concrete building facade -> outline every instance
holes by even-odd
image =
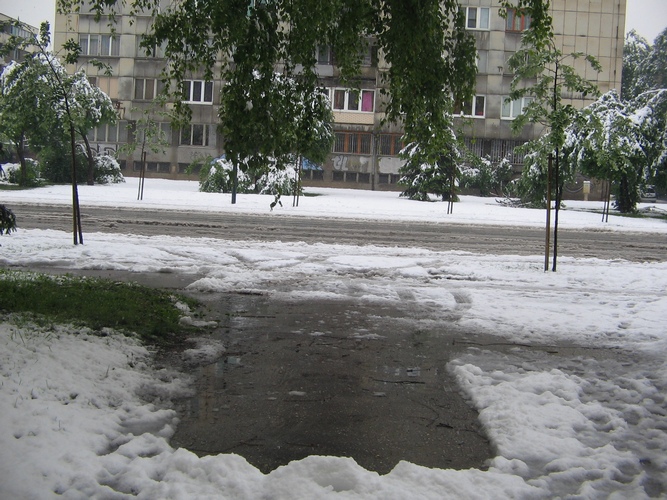
[[[328,89],[334,113],[335,142],[325,164],[304,169],[304,185],[311,185],[369,189],[398,189],[402,129],[397,125],[382,125],[383,105],[380,93],[382,72],[386,67],[381,55],[370,43],[363,61],[358,90],[341,86],[335,62],[328,47],[317,48],[318,70],[322,85]],[[83,11],[77,14],[56,16],[54,39],[56,48],[69,38],[78,38],[82,51],[79,64],[85,68],[91,80],[110,96],[118,111],[119,124],[103,126],[91,133],[91,141],[98,151],[116,151],[132,132],[132,125],[151,105],[160,88],[160,75],[166,63],[158,46],[155,56],[148,56],[139,45],[142,35],[149,30],[152,20],[150,16],[120,16],[114,34],[105,19],[96,23],[94,15]],[[467,28],[473,33],[478,51],[477,96],[457,109],[466,144],[478,154],[494,161],[507,157],[519,168],[523,160],[514,153],[514,147],[538,136],[540,132],[535,126],[528,126],[518,135],[512,134],[511,123],[525,103],[506,101],[512,77],[507,67],[507,60],[521,45],[521,32],[529,26],[530,20],[512,13],[505,19],[501,17],[499,0],[461,0]],[[580,52],[596,57],[604,69],[598,75],[582,59],[571,62],[582,76],[596,82],[602,93],[614,88],[620,91],[626,0],[553,0],[552,11],[557,46],[565,53]],[[224,153],[223,139],[217,131],[218,97],[221,81],[206,82],[194,73],[186,83],[188,103],[192,110],[192,122],[187,130],[172,130],[166,121],[160,125],[166,133],[169,144],[165,153],[149,154],[147,175],[174,178],[196,178],[196,172],[188,174],[188,166],[195,158],[208,155],[216,157]],[[120,158],[126,176],[138,175],[138,157]],[[93,58],[101,59],[111,67],[112,76],[105,76],[87,62]],[[590,102],[578,96],[565,95],[575,106],[582,107]]]
[[[30,38],[38,33],[39,29],[25,23],[20,23],[16,26],[17,20],[1,13],[0,14],[0,49],[6,44],[10,37],[15,36],[22,38]],[[13,60],[18,61],[22,61],[28,52],[22,49],[12,49],[11,53],[5,54],[0,61],[0,73],[7,64]]]

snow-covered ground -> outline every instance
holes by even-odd
[[[307,300],[315,294],[327,299],[348,298],[381,305],[409,298],[454,322],[456,328],[495,335],[509,342],[581,347],[570,359],[516,349],[505,355],[475,347],[448,365],[475,408],[497,452],[486,470],[439,470],[401,462],[386,476],[362,469],[350,458],[311,456],[264,475],[236,454],[201,457],[168,444],[178,420],[168,400],[188,393],[191,381],[186,374],[153,369],[150,352],[132,340],[107,331],[105,335],[65,326],[42,327],[2,319],[0,332],[0,498],[176,498],[283,499],[346,498],[353,499],[526,498],[643,498],[667,495],[667,327],[663,321],[667,303],[667,262],[637,263],[615,260],[560,258],[558,273],[543,273],[543,256],[499,256],[405,248],[220,240],[93,233],[85,235],[86,245],[72,246],[70,233],[47,230],[22,230],[0,238],[0,264],[78,269],[110,269],[191,274],[193,290],[258,289],[287,300]],[[420,203],[398,198],[396,193],[308,188],[321,196],[301,198],[298,209],[284,199],[284,206],[269,213],[270,196],[241,195],[236,206],[229,204],[229,196],[197,193],[197,183],[147,179],[143,202],[136,201],[137,180],[116,186],[80,186],[81,204],[263,213],[267,216],[333,216],[366,219],[439,220],[454,224],[544,225],[543,211],[503,208],[490,199],[465,197],[448,216],[442,203]],[[596,213],[568,210],[561,213],[561,227],[640,232],[638,239],[667,231],[664,221],[613,217],[604,225]],[[69,203],[70,190],[64,185],[24,191],[3,191],[0,203],[20,202]],[[600,202],[568,202],[569,208],[601,209]]]

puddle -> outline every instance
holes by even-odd
[[[418,319],[405,320],[409,312],[348,302],[313,301],[298,303],[273,302],[270,297],[227,294],[205,297],[211,308],[219,313],[221,324],[215,338],[223,341],[228,349],[226,355],[215,363],[198,368],[196,396],[181,402],[179,412],[182,418],[171,445],[184,447],[200,455],[227,453],[238,453],[265,473],[290,462],[311,455],[329,455],[353,457],[362,467],[385,474],[402,459],[428,467],[464,469],[482,468],[493,453],[478,423],[477,415],[460,396],[445,367],[456,347],[447,332],[423,330]]]

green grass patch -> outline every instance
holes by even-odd
[[[23,313],[35,315],[59,323],[68,323],[85,326],[95,330],[110,328],[139,335],[146,342],[163,344],[178,341],[178,333],[185,328],[179,324],[181,313],[175,304],[179,301],[196,308],[196,301],[162,290],[131,283],[95,278],[51,275],[18,271],[0,270],[0,313]]]

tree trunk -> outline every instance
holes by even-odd
[[[94,185],[94,159],[88,138],[87,138],[86,134],[81,133],[80,135],[82,136],[85,144],[88,164],[88,168],[87,185]]]
[[[75,128],[70,124],[70,132],[72,160],[72,196],[73,218],[73,241],[74,245],[83,244],[83,237],[81,223],[80,209],[78,195],[76,159]]]
[[[16,145],[16,151],[19,159],[20,165],[19,186],[26,186],[28,176],[27,167],[26,161],[24,153],[24,136],[22,136],[19,141]]]

